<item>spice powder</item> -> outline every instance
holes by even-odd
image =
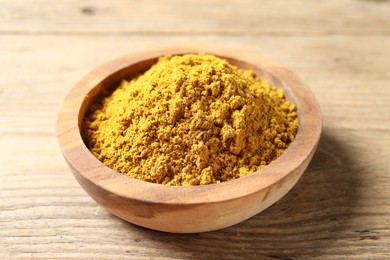
[[[239,69],[224,59],[204,54],[189,54],[180,56],[163,56],[145,73],[129,81],[124,81],[108,96],[95,102],[84,119],[82,127],[82,136],[90,151],[102,162],[116,171],[133,178],[160,184],[189,186],[218,183],[248,175],[264,167],[281,155],[295,137],[298,127],[296,106],[285,100],[282,90],[271,86],[266,82],[256,77],[253,72]]]

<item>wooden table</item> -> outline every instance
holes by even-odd
[[[2,0],[0,10],[0,252],[0,258],[125,258],[168,258],[193,259],[202,258],[252,259],[361,258],[390,258],[390,3],[386,0],[272,1],[227,1],[223,0],[201,1],[158,0],[148,1],[98,1]],[[58,147],[55,133],[56,117],[61,101],[72,85],[89,71],[98,65],[129,52],[155,46],[195,42],[243,48],[260,53],[288,67],[303,77],[318,98],[324,115],[323,135],[317,153],[304,176],[290,193],[266,211],[236,226],[215,232],[196,234],[167,234],[141,228],[125,222],[113,216],[97,205],[81,188],[68,169]]]

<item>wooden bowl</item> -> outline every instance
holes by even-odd
[[[131,223],[152,229],[169,232],[180,233],[202,232],[220,229],[236,224],[262,211],[274,203],[287,193],[299,179],[308,165],[317,147],[321,133],[322,119],[319,106],[313,94],[300,78],[290,71],[260,56],[238,50],[192,46],[178,46],[174,47],[149,50],[132,54],[110,62],[92,71],[73,87],[63,102],[58,118],[57,131],[60,146],[67,163],[79,183],[89,195],[111,213]],[[218,184],[185,187],[160,185],[130,178],[114,171],[95,158],[84,144],[80,134],[80,128],[83,117],[90,104],[101,90],[115,86],[123,79],[128,79],[139,73],[143,72],[156,62],[159,56],[170,54],[184,54],[186,53],[209,53],[226,59],[240,68],[253,70],[259,77],[284,90],[287,99],[296,105],[298,110],[299,129],[296,138],[279,158],[263,169],[248,176]]]

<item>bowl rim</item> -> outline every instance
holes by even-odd
[[[149,49],[132,53],[106,63],[94,69],[73,86],[64,100],[60,109],[57,122],[57,136],[61,150],[70,168],[75,171],[92,184],[110,193],[129,199],[147,203],[174,205],[191,205],[235,200],[252,194],[276,184],[303,165],[309,163],[308,157],[313,156],[320,138],[322,127],[322,117],[319,105],[315,97],[309,88],[295,73],[256,53],[233,48],[219,47],[213,47],[205,45],[180,45]],[[277,88],[283,88],[285,93],[298,106],[298,132],[294,140],[281,156],[262,169],[244,177],[216,184],[189,186],[171,186],[146,182],[128,177],[113,170],[98,160],[85,145],[82,139],[79,127],[80,112],[87,96],[104,80],[126,68],[146,60],[152,60],[164,55],[181,55],[187,53],[205,53],[245,63],[264,72],[264,77],[270,81],[275,80]]]

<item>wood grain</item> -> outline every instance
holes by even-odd
[[[0,31],[13,34],[18,33],[97,34],[103,33],[108,34],[179,34],[184,35],[205,34],[244,35],[248,33],[261,35],[268,34],[313,35],[322,34],[381,35],[390,33],[390,23],[388,18],[390,11],[390,6],[385,1],[365,0],[340,0],[316,1],[296,0],[292,2],[287,0],[265,1],[247,0],[239,1],[203,0],[196,2],[192,1],[168,0],[163,3],[159,0],[137,1],[116,0],[84,1],[75,0],[63,1],[56,3],[50,0],[2,0],[2,5],[8,7],[0,9]]]
[[[326,1],[334,9],[342,10],[342,15],[333,16],[339,25],[358,28],[355,35],[334,24],[319,23],[315,34],[290,31],[283,28],[301,28],[316,18],[322,8],[313,9],[313,5],[328,5],[302,1],[282,5],[284,10],[300,19],[286,21],[280,9],[281,2],[267,2],[269,12],[262,12],[263,20],[254,17],[255,12],[245,10],[241,16],[244,21],[239,21],[237,35],[226,33],[222,28],[218,33],[198,34],[180,33],[167,19],[158,12],[160,3],[148,14],[157,26],[166,25],[167,34],[158,35],[143,31],[131,33],[124,31],[119,19],[111,26],[118,29],[112,33],[102,29],[103,23],[88,26],[84,33],[63,33],[53,29],[45,12],[35,16],[24,7],[25,16],[18,17],[14,4],[33,5],[33,1],[1,1],[0,68],[0,228],[0,258],[78,258],[191,259],[223,257],[227,259],[328,259],[365,258],[388,259],[390,243],[390,164],[390,107],[388,103],[390,96],[390,48],[390,37],[385,31],[389,29],[388,1]],[[316,154],[306,173],[291,192],[272,207],[239,225],[219,231],[194,235],[172,235],[151,231],[131,225],[111,215],[97,205],[78,185],[63,160],[55,136],[55,121],[62,99],[76,81],[97,65],[135,50],[174,43],[186,43],[196,41],[224,46],[243,47],[261,53],[285,65],[302,76],[319,100],[324,117],[323,135]],[[205,20],[223,24],[229,16],[228,6],[217,12],[215,5],[210,5],[215,15]],[[87,26],[64,14],[63,22],[55,26],[60,27],[73,22],[75,27]],[[188,8],[198,13],[202,6],[194,2],[187,2]],[[203,24],[200,19],[186,18],[194,23],[192,29]],[[250,10],[261,9],[263,2],[253,2]],[[51,3],[52,8],[60,10],[63,3]],[[218,6],[232,4],[235,8],[242,5],[220,1]],[[147,21],[141,20],[138,25],[148,26]],[[357,19],[365,20],[370,27],[360,23]],[[364,13],[365,9],[372,13],[368,18]],[[261,34],[256,32],[258,27],[264,28]],[[248,20],[254,21],[251,28]],[[32,17],[27,24],[26,17]],[[79,1],[83,4],[92,2]]]

